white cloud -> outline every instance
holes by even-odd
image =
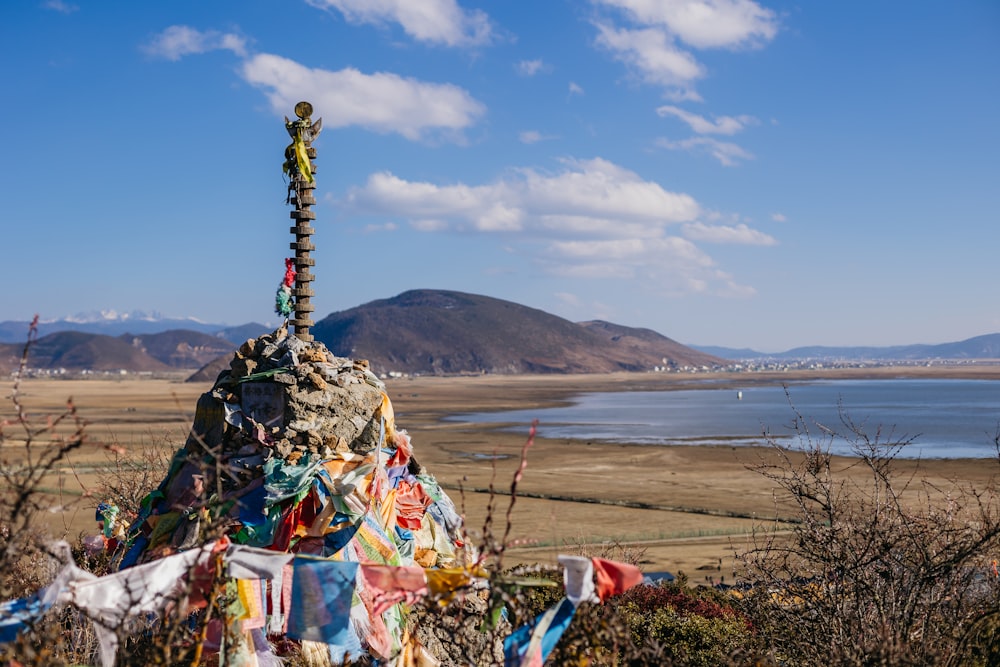
[[[172,61],[178,61],[184,56],[203,53],[216,50],[229,50],[241,57],[246,56],[246,40],[241,36],[231,33],[223,33],[216,31],[200,31],[188,26],[176,25],[167,28],[141,48],[148,55]]]
[[[689,53],[677,48],[669,34],[659,28],[648,28],[636,30],[619,29],[607,24],[597,23],[598,32],[597,43],[612,52],[614,57],[637,70],[644,81],[663,86],[676,89],[682,99],[698,99],[690,85],[704,75],[704,69]]]
[[[708,255],[688,240],[677,237],[665,237],[653,240],[640,240],[630,239],[601,241],[596,240],[553,242],[545,250],[545,264],[557,275],[577,279],[622,280],[640,280],[645,288],[668,296],[680,296],[686,294],[711,294],[719,296],[743,298],[752,296],[757,292],[751,287],[737,283],[730,274],[719,269]]]
[[[397,22],[407,34],[418,41],[453,47],[463,47],[489,44],[493,37],[492,26],[487,14],[479,10],[464,10],[453,0],[307,0],[308,4],[321,9],[339,11],[349,23],[379,25]]]
[[[779,212],[776,212],[771,215],[771,219],[777,222],[781,222],[782,223],[787,221],[787,217],[783,214]]]
[[[547,137],[543,136],[540,132],[532,130],[522,131],[519,135],[519,140],[525,144],[533,144],[546,139]]]
[[[707,225],[699,221],[682,225],[682,231],[685,237],[692,240],[723,244],[732,244],[770,246],[777,244],[777,240],[765,233],[753,229],[742,223],[734,226],[716,225]]]
[[[665,96],[676,101],[690,100],[702,101],[693,84],[705,75],[705,69],[690,52],[679,43],[695,49],[722,48],[732,49],[761,47],[778,33],[778,21],[775,13],[750,0],[591,0],[594,4],[605,9],[619,10],[618,14],[599,17],[594,23],[598,30],[597,44],[609,50],[616,59],[624,63],[645,82],[663,87]]]
[[[609,304],[598,300],[582,299],[576,294],[568,292],[557,292],[552,295],[557,304],[553,312],[571,321],[588,321],[593,320],[620,321],[619,303]]]
[[[675,141],[661,138],[655,142],[657,146],[671,150],[679,150],[693,152],[706,152],[718,160],[723,166],[737,166],[740,161],[754,159],[753,155],[736,144],[729,142],[723,142],[707,137],[693,137],[685,140]]]
[[[651,242],[638,239],[586,240],[553,242],[549,248],[564,256],[575,259],[596,259],[605,260],[621,266],[623,270],[631,271],[628,266],[630,261],[653,255],[661,256],[665,260],[673,259],[704,266],[712,266],[712,260],[688,240],[677,237],[667,237]]]
[[[575,94],[584,95],[584,90],[581,86],[574,82],[570,82],[568,89],[571,95]]]
[[[663,0],[593,0],[598,4],[623,10],[632,20],[641,25],[662,26],[688,45],[699,49],[722,48],[758,47],[774,38],[778,30],[778,19],[774,12],[759,5],[751,0],[673,0],[668,2]]]
[[[398,225],[393,222],[388,222],[383,224],[370,224],[365,226],[363,230],[366,233],[391,232],[398,230]]]
[[[569,306],[576,306],[580,305],[581,301],[578,295],[566,292],[556,292],[553,296],[562,303]]]
[[[657,224],[651,224],[647,221],[638,221],[628,222],[612,217],[606,217],[583,215],[573,215],[552,214],[541,216],[539,220],[539,228],[554,235],[575,237],[579,236],[598,237],[602,236],[606,237],[627,236],[633,238],[653,238],[663,234],[663,225]]]
[[[62,0],[48,0],[42,4],[43,8],[66,14],[70,14],[79,10],[79,6],[74,4],[69,3]]]
[[[439,232],[447,230],[448,226],[446,222],[441,220],[427,219],[421,219],[419,220],[414,220],[411,224],[413,228],[419,231],[431,233],[434,232]]]
[[[693,223],[707,215],[690,195],[671,192],[625,168],[600,158],[587,160],[565,159],[554,173],[531,168],[517,169],[494,181],[480,185],[459,183],[443,185],[407,180],[389,172],[373,173],[364,185],[350,189],[341,204],[355,213],[406,222],[417,231],[501,234],[516,252],[533,257],[544,271],[567,277],[629,279],[639,277],[659,291],[680,294],[693,291],[746,296],[753,289],[736,283],[691,239],[667,233],[671,227],[710,232],[712,227],[685,227],[683,223]],[[717,231],[715,242],[766,243],[766,237],[744,226],[734,228],[724,240]]]
[[[691,196],[666,191],[659,184],[641,179],[636,173],[602,159],[597,158],[590,160],[563,160],[564,170],[557,175],[541,174],[533,170],[524,170],[524,200],[533,209],[543,214],[578,215],[592,217],[607,217],[622,220],[677,222],[693,219],[699,214],[699,207]]]
[[[516,68],[519,74],[530,77],[542,71],[545,66],[541,59],[535,60],[523,60],[516,64]]]
[[[354,208],[405,217],[450,219],[452,229],[488,231],[528,231],[545,236],[587,235],[594,236],[619,235],[624,228],[634,233],[644,226],[657,227],[694,220],[701,210],[691,196],[666,191],[656,183],[642,180],[637,174],[597,157],[591,160],[564,160],[563,170],[557,174],[541,173],[532,169],[517,170],[507,178],[483,186],[453,185],[439,186],[431,183],[406,181],[388,172],[372,174],[363,188],[354,188],[349,192],[345,203]]]
[[[426,138],[432,132],[444,133],[454,140],[461,141],[461,131],[475,123],[485,112],[485,107],[461,88],[450,84],[429,83],[388,73],[365,74],[352,68],[335,71],[308,68],[296,62],[276,55],[260,54],[244,61],[242,76],[250,83],[265,89],[272,108],[279,114],[286,113],[300,100],[309,99],[315,110],[314,117],[322,117],[325,127],[359,126],[381,133],[398,133],[411,140]]]
[[[699,134],[713,134],[732,135],[741,131],[749,125],[757,124],[757,119],[751,116],[743,115],[734,117],[728,116],[720,116],[711,121],[704,117],[670,105],[660,106],[656,111],[661,116],[672,115],[688,124],[693,131]]]

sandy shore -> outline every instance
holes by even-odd
[[[750,528],[793,515],[770,482],[749,468],[770,453],[762,448],[722,446],[640,446],[537,437],[527,454],[527,464],[511,514],[507,562],[554,562],[555,553],[609,553],[611,557],[642,554],[647,570],[685,571],[695,583],[707,577],[734,576],[736,552],[745,548]],[[559,405],[575,394],[597,391],[648,391],[707,386],[748,386],[761,383],[782,384],[818,376],[814,373],[680,375],[623,373],[597,376],[501,376],[405,378],[388,381],[387,390],[395,410],[397,425],[412,434],[416,459],[430,470],[464,510],[471,535],[480,539],[488,515],[492,517],[491,531],[499,537],[507,530],[508,493],[531,425],[509,433],[500,426],[469,423],[443,417],[470,412],[497,411]],[[26,380],[21,387],[21,399],[35,416],[58,414],[69,397],[89,423],[87,431],[95,441],[132,448],[180,446],[190,426],[197,397],[211,387],[165,380]],[[899,470],[942,482],[959,479],[982,487],[990,483],[1000,470],[995,462],[960,460],[922,462],[899,460]],[[1000,379],[1000,366],[956,366],[939,368],[848,369],[823,373],[823,378],[948,377]],[[45,484],[65,490],[63,501],[95,485],[89,466],[110,456],[96,445],[73,456],[69,471]],[[72,534],[90,529],[95,498],[82,498],[71,510],[48,517],[52,529]],[[14,414],[8,397],[0,407],[0,417],[9,419]],[[851,459],[837,460],[845,475],[855,474]],[[3,458],[16,461],[18,449],[7,446]]]

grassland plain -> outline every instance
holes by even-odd
[[[553,563],[557,552],[598,553],[611,546],[643,551],[646,570],[685,571],[693,582],[738,576],[737,553],[748,545],[748,534],[755,525],[782,530],[781,519],[794,518],[791,508],[769,481],[748,467],[774,454],[766,448],[721,445],[645,446],[538,437],[528,452],[528,463],[510,519],[512,543],[506,563],[527,562]],[[597,391],[669,391],[711,378],[713,387],[786,382],[820,376],[814,372],[699,375],[621,373],[605,375],[429,377],[392,379],[386,384],[398,425],[413,436],[415,458],[433,473],[465,513],[470,534],[477,539],[490,513],[494,532],[504,533],[510,485],[531,424],[522,424],[512,433],[501,424],[484,425],[443,418],[467,412],[499,411],[559,405],[575,394]],[[211,386],[174,379],[123,379],[64,380],[25,379],[17,395],[34,420],[62,412],[69,398],[88,423],[89,445],[77,451],[44,482],[55,509],[43,517],[49,531],[72,538],[94,529],[93,508],[99,501],[97,471],[114,457],[109,444],[140,457],[141,451],[159,448],[169,453],[182,444],[192,423],[196,399]],[[900,460],[895,463],[902,474],[932,481],[959,480],[982,488],[998,480],[999,465],[981,460]],[[823,378],[948,377],[1000,379],[1000,366],[972,366],[841,369],[822,372]],[[6,426],[3,459],[14,465],[24,454],[16,424]],[[850,458],[836,460],[840,476],[860,474]],[[0,406],[0,418],[15,418],[9,390]]]

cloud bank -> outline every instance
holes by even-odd
[[[488,16],[480,10],[464,10],[453,0],[307,0],[308,4],[319,9],[339,11],[349,23],[378,25],[397,24],[413,39],[430,44],[451,47],[465,47],[489,44],[493,38],[493,30]]]
[[[695,242],[771,245],[775,240],[746,226],[712,226],[698,220],[707,214],[691,196],[666,190],[661,185],[602,158],[562,160],[559,171],[546,172],[531,168],[517,169],[491,183],[476,185],[460,183],[445,185],[407,180],[387,171],[371,174],[364,185],[350,189],[340,204],[352,213],[402,221],[417,231],[428,233],[500,234],[516,251],[532,258],[547,273],[572,278],[605,279],[644,279],[652,289],[672,294],[703,293],[739,296],[753,295],[753,289],[739,284],[718,266]]]

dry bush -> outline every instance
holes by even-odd
[[[148,495],[151,489],[155,489],[166,476],[169,469],[173,452],[177,447],[166,443],[162,445],[149,444],[127,450],[116,448],[108,453],[106,461],[95,468],[97,490],[95,495],[119,508],[122,518],[129,520],[137,516],[143,499]]]
[[[801,459],[792,457],[774,438],[768,438],[774,458],[763,458],[753,467],[781,490],[777,501],[792,501],[799,521],[786,536],[762,530],[755,533],[752,546],[742,557],[752,588],[746,593],[745,608],[756,628],[761,644],[785,661],[797,665],[921,665],[966,664],[960,644],[975,623],[998,606],[998,582],[989,565],[1000,544],[1000,515],[995,486],[979,489],[957,480],[938,486],[916,475],[899,476],[893,462],[912,439],[884,438],[879,430],[870,436],[841,409],[841,433],[822,426],[817,439],[801,415],[796,415],[795,429],[804,445]],[[835,436],[849,441],[856,460],[841,465],[829,452]],[[983,464],[997,466],[996,459]]]
[[[30,414],[22,402],[20,390],[31,348],[37,339],[37,316],[30,328],[10,395],[15,417],[0,423],[0,446],[4,456],[0,464],[0,601],[29,598],[49,584],[69,559],[98,576],[108,573],[110,554],[88,552],[78,540],[70,554],[54,551],[58,548],[51,537],[38,529],[41,515],[71,508],[54,500],[43,484],[66,463],[68,455],[87,443],[86,423],[70,400],[62,413],[40,417]],[[44,667],[77,664],[97,664],[99,660],[94,621],[75,608],[55,606],[29,623],[13,642],[0,645],[0,664]],[[189,642],[184,641],[190,633],[190,619],[177,617],[184,606],[177,604],[175,616],[156,621],[143,620],[112,629],[121,642],[120,664],[173,665],[190,654]],[[128,510],[138,506],[138,499],[163,478],[165,457],[152,448],[130,456],[118,447],[105,448],[115,456],[99,477],[99,492]],[[192,591],[178,592],[183,597]]]
[[[10,396],[16,417],[0,423],[0,501],[0,572],[7,574],[0,582],[0,598],[17,597],[52,573],[43,568],[34,566],[39,558],[43,558],[41,546],[44,542],[36,528],[40,514],[55,510],[65,510],[65,507],[54,507],[51,498],[44,493],[43,483],[73,451],[82,446],[86,440],[85,423],[70,399],[63,413],[39,418],[29,414],[21,400],[20,388],[31,348],[37,338],[37,315],[29,328],[28,339],[24,347]]]

